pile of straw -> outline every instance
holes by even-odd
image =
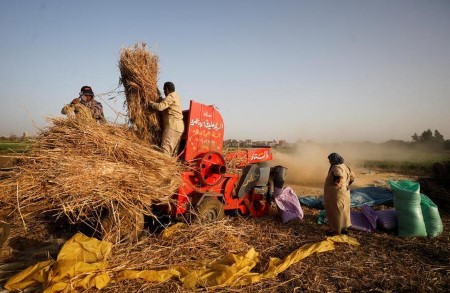
[[[168,203],[172,194],[176,192],[180,182],[180,174],[182,167],[175,159],[164,155],[139,138],[125,126],[110,124],[100,124],[90,120],[74,118],[51,118],[49,127],[38,135],[31,151],[23,156],[22,161],[13,176],[0,182],[0,201],[5,205],[16,208],[22,218],[26,220],[48,211],[53,211],[58,215],[65,214],[73,223],[82,222],[92,217],[92,213],[105,208],[111,210],[120,207],[134,214],[152,215],[150,205],[155,202]]]
[[[150,52],[145,43],[137,43],[135,46],[121,49],[120,54],[119,66],[121,74],[121,82],[124,86],[126,98],[126,103],[129,121],[135,128],[139,137],[153,144],[159,145],[161,138],[161,119],[160,112],[149,109],[150,102],[158,102],[160,97],[157,84],[158,78],[158,57]]]

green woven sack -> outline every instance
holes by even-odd
[[[429,237],[435,237],[439,235],[443,232],[443,224],[436,204],[424,194],[421,194],[421,207],[424,220],[427,233]]]
[[[397,212],[398,226],[398,235],[402,237],[408,237],[427,236],[427,233],[421,207],[421,200],[420,187],[419,183],[406,180],[400,181],[388,181],[394,196],[394,206]]]

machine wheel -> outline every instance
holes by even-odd
[[[208,152],[203,155],[200,161],[199,166],[199,174],[200,180],[203,185],[209,186],[213,186],[217,184],[223,177],[223,175],[226,171],[225,160],[222,154],[215,152]]]
[[[197,222],[205,224],[214,222],[220,220],[224,218],[224,212],[223,205],[217,198],[211,197],[207,197],[203,199],[203,200],[197,208],[197,215],[196,220]]]
[[[106,215],[101,222],[102,235],[102,239],[115,243],[128,241],[133,242],[131,241],[137,240],[144,227],[144,215],[140,213],[138,214],[132,213],[128,210],[120,206],[113,212],[108,210]]]

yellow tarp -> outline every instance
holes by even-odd
[[[64,244],[59,253],[56,261],[51,260],[40,262],[35,265],[28,268],[9,279],[5,286],[5,288],[11,291],[19,291],[29,287],[35,286],[42,284],[45,292],[57,292],[65,289],[69,286],[72,289],[81,288],[85,289],[95,287],[98,289],[105,287],[111,279],[105,271],[107,264],[105,261],[112,248],[112,244],[105,241],[100,241],[94,238],[90,238],[78,233]]]
[[[273,278],[294,264],[314,253],[319,253],[329,251],[335,249],[334,243],[341,242],[357,246],[359,245],[358,241],[354,238],[343,235],[329,237],[322,242],[305,245],[296,250],[282,260],[277,258],[270,258],[268,270],[262,274],[250,272],[258,262],[258,253],[252,248],[243,256],[232,254],[218,262],[211,263],[195,270],[190,271],[182,267],[176,267],[172,269],[159,271],[151,270],[140,271],[126,270],[119,273],[119,280],[140,278],[152,282],[163,282],[173,278],[179,278],[187,288],[201,287],[230,286],[240,286],[255,283],[267,278]]]
[[[162,237],[165,238],[171,238],[177,232],[181,229],[187,227],[187,224],[183,223],[184,222],[179,222],[163,230],[163,231],[161,234]]]
[[[118,281],[130,279],[142,279],[151,282],[164,282],[171,279],[179,279],[186,288],[205,287],[241,286],[255,283],[267,278],[274,278],[292,265],[312,254],[329,251],[335,248],[334,243],[339,242],[347,243],[351,245],[359,245],[356,239],[343,235],[328,238],[322,242],[304,245],[283,259],[271,258],[266,272],[260,274],[251,272],[258,262],[258,253],[252,248],[244,255],[231,254],[219,261],[210,263],[206,265],[196,264],[197,269],[189,270],[181,266],[166,270],[123,270],[118,273]],[[105,241],[100,241],[77,233],[62,248],[56,261],[49,261],[41,262],[29,268],[14,276],[6,283],[5,288],[11,291],[17,291],[41,284],[46,292],[57,292],[65,289],[88,288],[95,287],[99,290],[109,284],[110,278],[106,272],[107,264],[105,260],[111,250],[112,244]]]

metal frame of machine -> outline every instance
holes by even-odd
[[[231,152],[223,153],[224,123],[221,115],[214,105],[205,105],[191,100],[189,110],[183,111],[185,130],[180,143],[178,159],[186,164],[188,171],[181,173],[182,183],[174,197],[174,204],[165,212],[175,217],[184,215],[195,209],[197,217],[201,218],[202,222],[210,222],[220,219],[226,211],[236,211],[244,215],[249,215],[257,217],[267,215],[270,209],[270,195],[273,190],[273,184],[271,178],[280,170],[281,166],[271,167],[267,163],[272,160],[271,148],[267,147],[261,148],[241,149]],[[227,162],[233,162],[233,166],[239,172],[228,172],[227,167]]]

